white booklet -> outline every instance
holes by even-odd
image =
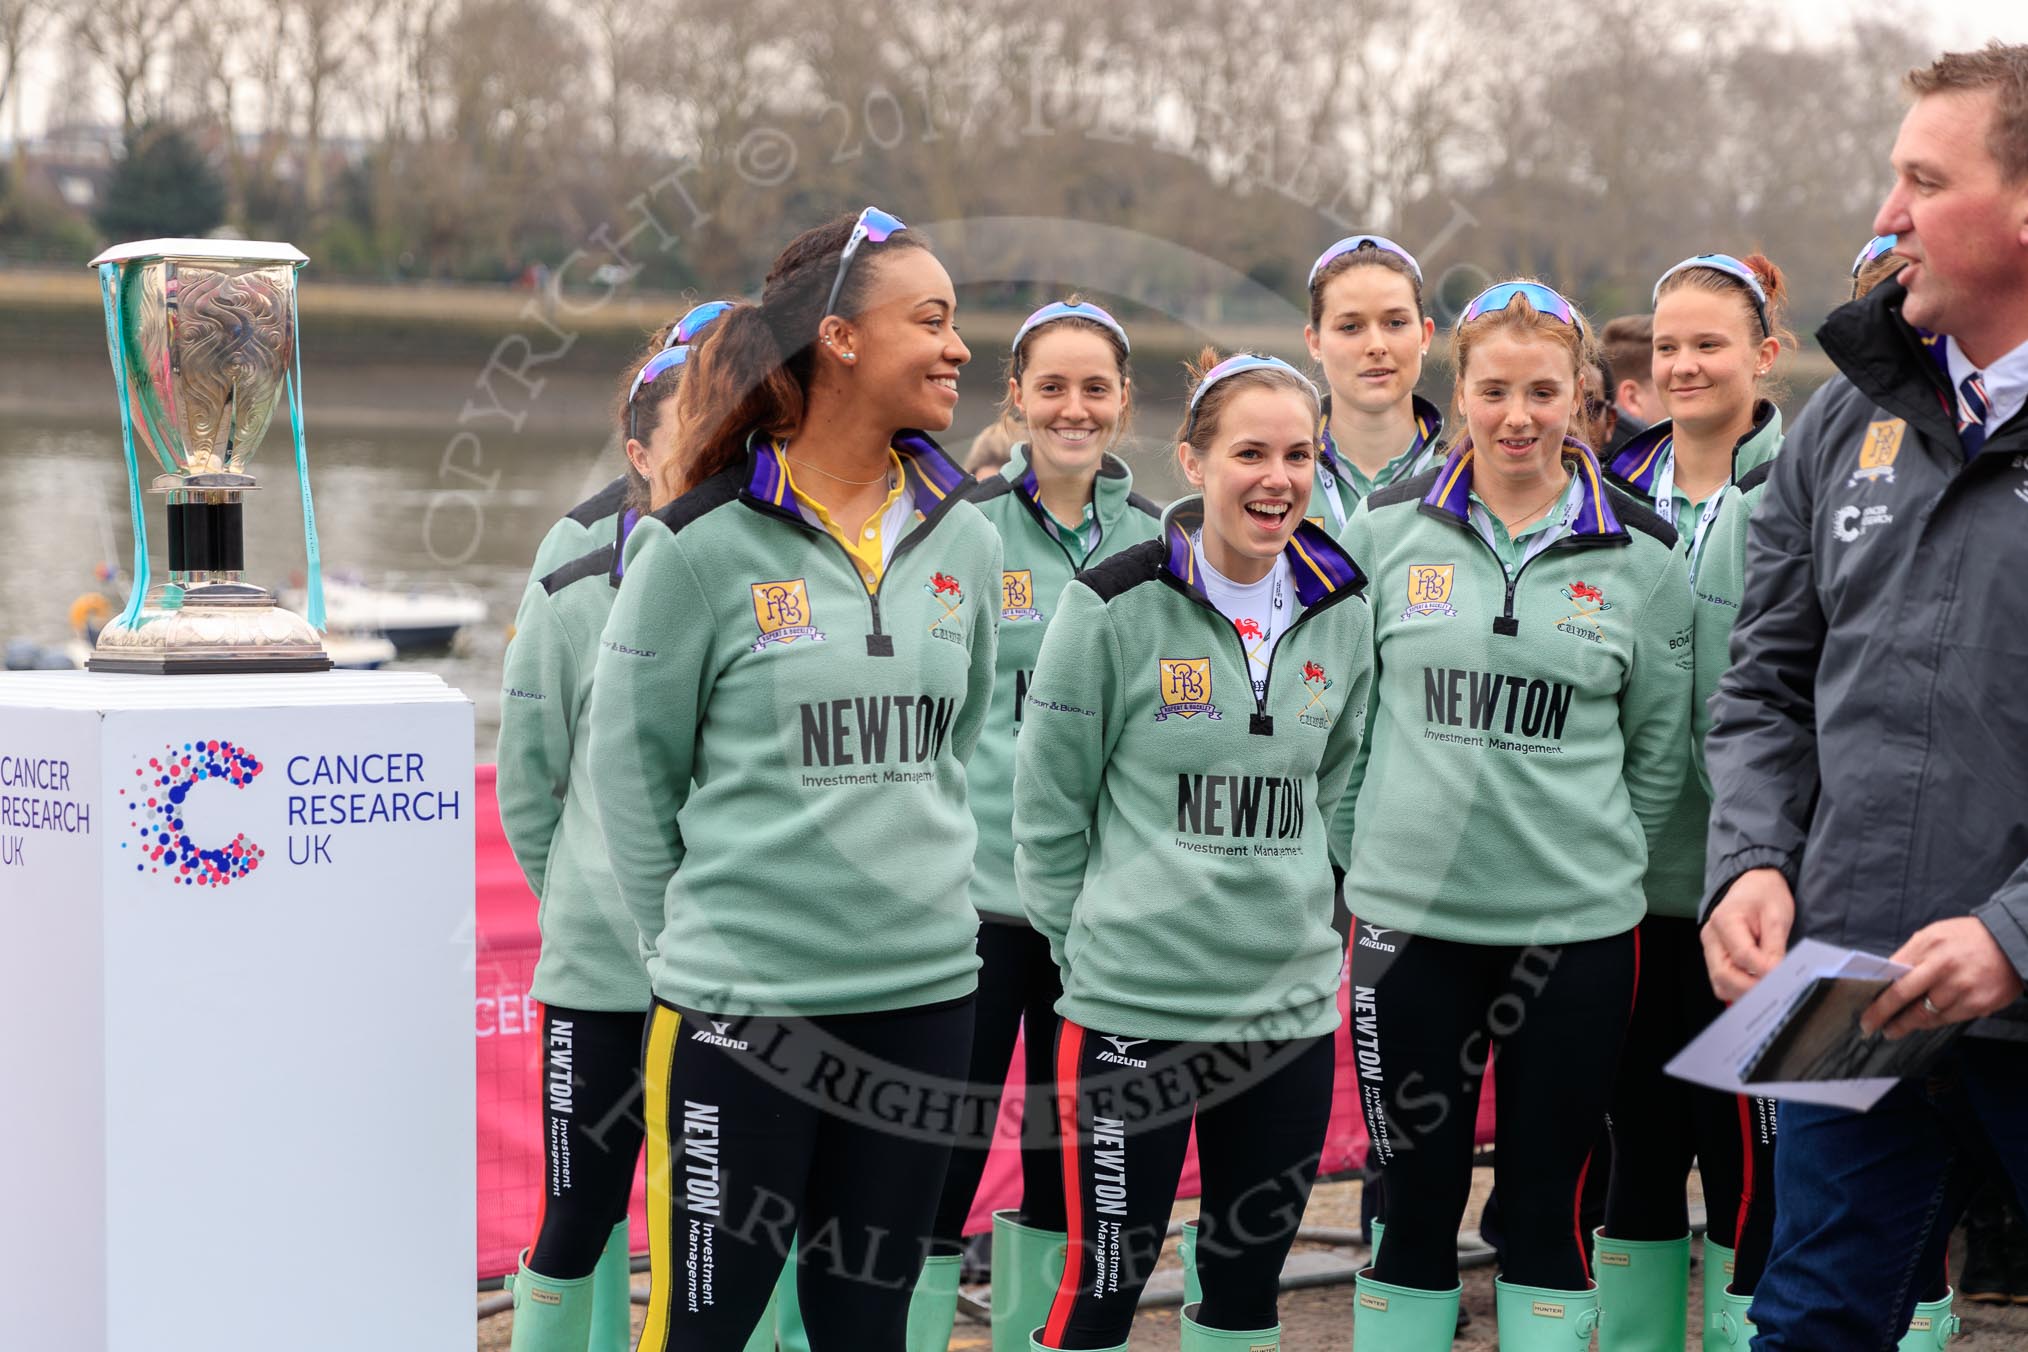
[[[1730,1007],[1666,1065],[1668,1074],[1724,1092],[1839,1106],[1864,1112],[1905,1076],[1919,1073],[1965,1026],[1957,1024],[1891,1041],[1859,1032],[1856,1018],[1876,995],[1910,968],[1877,956],[1812,940],[1803,940],[1746,995]]]

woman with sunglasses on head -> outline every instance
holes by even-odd
[[[1130,344],[1124,329],[1105,309],[1076,297],[1039,308],[1019,327],[1011,347],[1002,420],[1021,430],[1005,469],[974,492],[971,499],[999,530],[1005,554],[999,599],[998,668],[989,723],[967,768],[968,795],[979,836],[970,896],[981,917],[979,989],[961,1135],[938,1208],[932,1261],[961,1252],[964,1226],[983,1173],[1017,1030],[1025,1033],[1021,1205],[993,1214],[993,1333],[995,1352],[1027,1352],[1029,1331],[1041,1322],[1060,1276],[1065,1236],[1063,1181],[1056,1132],[1053,1058],[1059,981],[1046,939],[1030,926],[1015,885],[1013,832],[1015,748],[1037,655],[1062,593],[1075,574],[1159,534],[1159,508],[1133,491],[1131,472],[1113,452],[1125,439],[1131,408]]]
[[[687,348],[698,341],[714,320],[731,307],[732,301],[717,300],[696,305],[651,341],[643,355],[628,365],[633,374],[619,411],[619,431],[629,468],[554,522],[537,549],[530,581],[535,582],[558,567],[611,542],[618,517],[630,506],[646,510],[650,496],[650,465],[661,460],[650,448],[654,425],[647,421],[650,387],[665,398],[674,391],[679,369],[688,356]],[[673,444],[673,420],[664,437]]]
[[[1317,1169],[1330,1111],[1341,941],[1332,928],[1329,823],[1363,735],[1371,619],[1359,570],[1326,533],[1302,519],[1312,491],[1318,398],[1308,381],[1279,359],[1205,353],[1179,439],[1179,462],[1198,492],[1165,512],[1160,534],[1083,573],[1064,590],[1043,643],[1016,745],[1015,870],[1024,908],[1062,974],[1055,1062],[1069,1252],[1061,1281],[1033,1348],[1124,1349],[1141,1291],[1159,1253],[1194,1118],[1203,1186],[1197,1255],[1203,1300],[1182,1310],[1184,1352],[1278,1348],[1277,1282]]]
[[[1665,1177],[1656,1179],[1654,1211],[1669,1217],[1666,1176],[1680,1180],[1687,1172],[1686,1148],[1696,1148],[1710,1223],[1705,1239],[1703,1312],[1706,1347],[1747,1347],[1755,1331],[1749,1317],[1752,1295],[1768,1256],[1774,1223],[1773,1156],[1777,1140],[1773,1100],[1735,1099],[1659,1077],[1654,1067],[1632,1062],[1630,1045],[1626,1092],[1654,1091],[1650,1104],[1613,1108],[1616,1131],[1626,1122],[1643,1125],[1645,1135],[1673,1148]],[[1744,591],[1748,531],[1774,461],[1771,453],[1741,470],[1719,490],[1701,515],[1692,566],[1694,676],[1691,749],[1695,780],[1683,790],[1709,810],[1704,741],[1710,727],[1709,701],[1730,661],[1729,644]],[[1691,889],[1689,921],[1663,921],[1665,927],[1689,926],[1691,951],[1680,979],[1687,1025],[1674,1031],[1679,1046],[1723,1008],[1710,988],[1695,918],[1703,887],[1703,821],[1696,825],[1696,876],[1684,879]],[[1958,1326],[1947,1272],[1932,1274],[1900,1346],[1910,1352],[1942,1346]],[[1852,262],[1853,299],[1862,297],[1907,262],[1891,254],[1895,236],[1871,239]],[[1881,474],[1893,457],[1860,459],[1858,473]],[[1657,383],[1667,401],[1660,347],[1662,308],[1658,303]],[[1652,1119],[1657,1108],[1679,1115],[1657,1130]],[[1799,426],[1831,386],[1826,384],[1802,411]],[[1643,1327],[1667,1327],[1630,1313],[1626,1322]],[[1757,327],[1757,314],[1742,316],[1741,329]],[[1606,1233],[1616,1234],[1614,1213],[1609,1212]],[[1637,1159],[1646,1162],[1655,1152],[1645,1148]],[[1615,1195],[1620,1188],[1616,1155]]]
[[[992,685],[1001,549],[996,531],[963,496],[972,483],[927,435],[950,425],[967,348],[955,332],[953,283],[924,240],[873,208],[800,234],[771,267],[760,303],[733,306],[690,361],[679,396],[677,452],[661,474],[667,499],[628,538],[623,582],[602,638],[590,724],[605,841],[620,891],[649,945],[653,997],[644,1058],[652,1273],[644,1352],[715,1352],[741,1344],[760,1316],[793,1236],[799,1294],[814,1352],[893,1352],[944,1345],[955,1305],[955,1266],[910,1310],[953,1137],[971,1031],[977,918],[966,895],[975,841],[963,770],[985,722]]]
[[[1643,880],[1648,912],[1641,926],[1643,977],[1612,1102],[1613,1157],[1605,1220],[1597,1235],[1603,1352],[1635,1352],[1681,1345],[1685,1336],[1690,1240],[1685,1184],[1694,1157],[1700,1167],[1709,1226],[1705,1239],[1703,1325],[1711,1338],[1730,1284],[1734,1314],[1742,1316],[1765,1258],[1773,1223],[1772,1164],[1775,1136],[1775,1102],[1724,1095],[1668,1077],[1664,1064],[1722,1011],[1707,978],[1696,918],[1704,887],[1704,845],[1711,803],[1696,773],[1687,774]],[[1780,325],[1785,288],[1779,269],[1762,255],[1706,254],[1687,259],[1665,271],[1653,290],[1652,377],[1666,417],[1631,439],[1610,462],[1608,476],[1677,528],[1679,553],[1694,574],[1732,486],[1762,481],[1783,443],[1783,415],[1767,395],[1773,363],[1792,338]],[[1705,637],[1722,671],[1725,633]]]
[[[1320,417],[1316,499],[1310,514],[1333,533],[1342,531],[1353,509],[1369,492],[1422,472],[1441,458],[1442,411],[1415,393],[1436,326],[1423,309],[1423,276],[1415,258],[1391,239],[1363,234],[1343,238],[1319,256],[1308,275],[1309,323],[1303,334],[1310,356],[1322,368],[1328,387]]]
[[[1497,1183],[1507,1236],[1498,1289],[1499,1346],[1508,1351],[1569,1347],[1598,1322],[1577,1205],[1635,992],[1644,862],[1681,782],[1688,715],[1690,594],[1674,531],[1654,513],[1606,483],[1590,448],[1574,437],[1590,343],[1576,308],[1549,287],[1526,281],[1494,286],[1469,304],[1452,337],[1463,438],[1440,467],[1367,496],[1342,539],[1369,576],[1375,597],[1376,694],[1365,754],[1341,808],[1353,827],[1344,890],[1358,925],[1351,964],[1353,1035],[1366,1123],[1387,1186],[1387,1239],[1358,1283],[1354,1341],[1357,1352],[1429,1352],[1451,1345],[1460,1293],[1456,1241],[1470,1188],[1473,1127],[1484,1068],[1497,1053]]]
[[[497,786],[502,826],[539,906],[540,951],[530,990],[542,1007],[544,1173],[535,1237],[514,1280],[514,1352],[624,1352],[632,1347],[627,1209],[640,1145],[639,1050],[651,994],[638,934],[605,860],[584,721],[601,633],[620,582],[619,557],[628,534],[648,504],[649,477],[667,460],[676,438],[675,393],[682,367],[715,310],[704,305],[661,333],[631,364],[617,419],[629,470],[555,525],[543,542],[504,661]],[[566,559],[560,551],[592,538],[598,541]]]

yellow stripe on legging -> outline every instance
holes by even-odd
[[[672,1063],[682,1017],[680,1012],[658,1004],[654,1008],[644,1062],[647,1169],[645,1183],[650,1252],[650,1298],[638,1352],[663,1352],[667,1344],[673,1289],[671,1184],[673,1173],[668,1111]]]

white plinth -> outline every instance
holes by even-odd
[[[317,675],[144,677],[75,672],[0,674],[0,1005],[10,1026],[0,1117],[0,1348],[59,1352],[350,1352],[471,1346],[475,1229],[473,717],[468,701],[432,675],[335,671]],[[220,768],[172,805],[169,791],[209,763]],[[201,855],[187,874],[175,853],[185,838]]]

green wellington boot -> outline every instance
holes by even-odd
[[[1953,1292],[1947,1290],[1946,1295],[1936,1301],[1920,1303],[1916,1306],[1909,1330],[1898,1345],[1899,1352],[1934,1352],[1945,1347],[1959,1333],[1960,1319],[1952,1312]]]
[[[1712,1349],[1730,1348],[1747,1349],[1757,1329],[1747,1316],[1753,1299],[1751,1294],[1737,1294],[1727,1290],[1721,1294],[1719,1307],[1713,1314],[1705,1335],[1705,1347]]]
[[[628,1222],[624,1219],[612,1229],[593,1275],[590,1330],[588,1352],[632,1352],[633,1338],[631,1323],[631,1260]]]
[[[1368,1263],[1368,1267],[1376,1265],[1384,1234],[1385,1225],[1383,1221],[1377,1219],[1371,1222],[1372,1242]]]
[[[1702,1312],[1701,1327],[1708,1337],[1714,1326],[1714,1320],[1723,1307],[1723,1295],[1734,1273],[1735,1251],[1716,1242],[1707,1234],[1703,1242],[1701,1278]]]
[[[1018,1210],[1003,1210],[993,1213],[991,1328],[993,1352],[1027,1352],[1029,1331],[1044,1323],[1062,1278],[1067,1248],[1067,1234],[1036,1229],[1020,1223]],[[1186,1229],[1185,1243],[1193,1237]]]
[[[1571,1291],[1515,1285],[1495,1279],[1499,1352],[1569,1352],[1589,1348],[1592,1335],[1599,1325],[1599,1295],[1596,1286],[1587,1291]]]
[[[769,1300],[754,1330],[742,1348],[742,1352],[775,1352],[776,1347],[775,1334],[777,1303],[775,1294],[771,1292]]]
[[[773,1303],[775,1312],[774,1331],[781,1352],[809,1352],[809,1341],[800,1310],[797,1294],[797,1266],[798,1252],[797,1243],[793,1241],[777,1283]]]
[[[561,1281],[543,1276],[526,1267],[526,1250],[513,1283],[514,1308],[510,1352],[579,1352],[587,1347],[592,1325],[593,1276]]]
[[[1354,1352],[1447,1352],[1455,1337],[1462,1285],[1440,1292],[1390,1285],[1372,1279],[1370,1266],[1357,1277],[1353,1341]]]
[[[1199,1306],[1193,1303],[1185,1306],[1182,1312],[1181,1352],[1281,1352],[1281,1325],[1248,1331],[1214,1329],[1195,1322]]]
[[[962,1254],[940,1254],[927,1257],[912,1294],[907,1319],[906,1352],[944,1352],[950,1342],[956,1315]]]
[[[1686,1346],[1690,1237],[1664,1241],[1632,1241],[1609,1238],[1601,1230],[1594,1232],[1595,1275],[1600,1309],[1599,1352],[1679,1352]]]
[[[1178,1246],[1178,1256],[1182,1265],[1185,1305],[1193,1305],[1202,1301],[1202,1291],[1196,1261],[1196,1249],[1199,1225],[1197,1219],[1183,1222],[1181,1236]]]

